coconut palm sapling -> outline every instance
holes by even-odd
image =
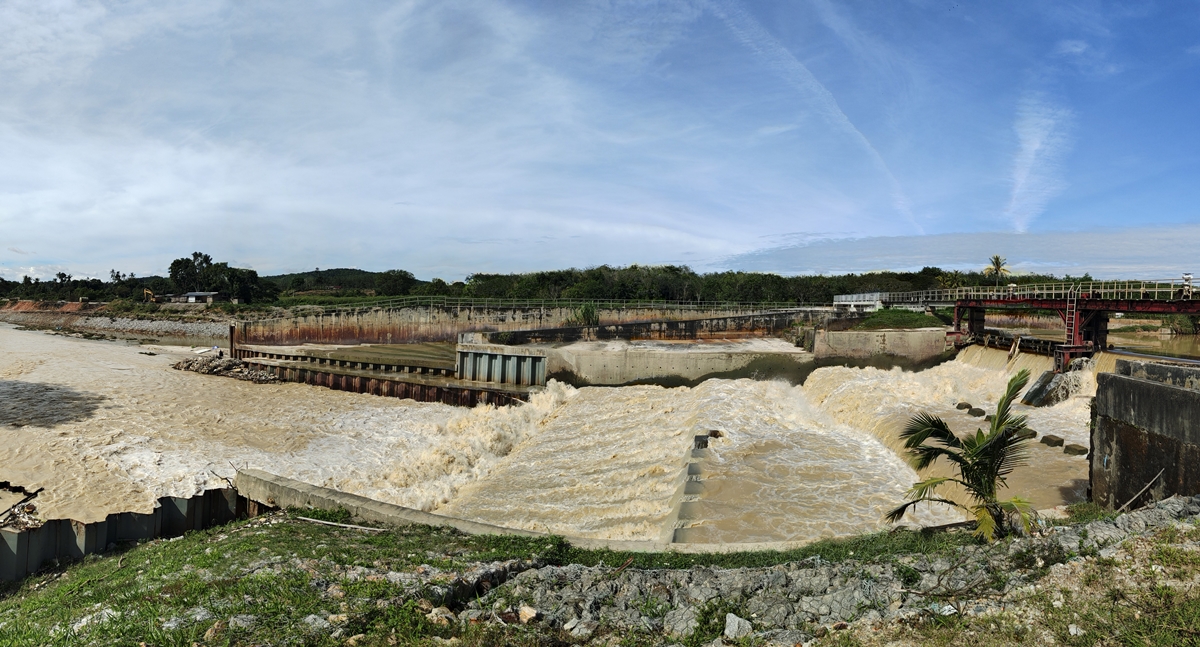
[[[1027,459],[1028,436],[1025,416],[1014,415],[1011,408],[1014,400],[1029,381],[1029,370],[1022,370],[1010,379],[987,432],[981,429],[960,439],[949,428],[942,419],[927,413],[920,413],[912,417],[901,434],[912,465],[919,473],[943,458],[950,462],[957,473],[957,477],[931,477],[914,484],[907,494],[909,500],[886,515],[889,522],[899,521],[910,507],[922,502],[941,503],[959,508],[973,516],[977,523],[975,534],[990,541],[1010,530],[1009,517],[1016,516],[1027,532],[1031,521],[1032,508],[1029,501],[1016,496],[999,501],[998,490],[1007,487],[1006,477]],[[936,494],[939,487],[948,483],[957,483],[972,497],[969,503],[957,502]]]

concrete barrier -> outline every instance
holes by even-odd
[[[497,534],[533,537],[546,537],[546,533],[503,527],[424,512],[290,479],[258,470],[249,469],[238,472],[235,483],[239,496],[271,506],[310,508],[326,510],[347,509],[356,519],[397,526],[416,524],[451,527],[469,534]],[[789,541],[733,543],[673,543],[669,540],[646,541],[613,540],[568,536],[563,536],[570,543],[579,548],[635,552],[669,551],[687,553],[719,553],[753,551],[775,551],[792,550],[809,544],[818,539]]]
[[[817,359],[831,358],[864,359],[884,355],[899,357],[919,362],[932,359],[953,350],[953,344],[948,341],[946,331],[940,327],[909,330],[839,331],[818,330],[815,334],[813,352]]]
[[[1117,360],[1115,373],[1097,374],[1097,392],[1092,407],[1091,451],[1089,461],[1091,500],[1109,508],[1117,508],[1128,503],[1136,507],[1177,494],[1190,496],[1200,493],[1200,460],[1200,368],[1166,365],[1141,361]]]

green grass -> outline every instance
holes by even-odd
[[[901,309],[881,309],[872,313],[865,319],[854,327],[855,330],[900,329],[908,329],[932,327],[942,327],[948,323],[941,318]]]
[[[1067,510],[1068,518],[1062,521],[1062,525],[1084,524],[1096,521],[1109,521],[1117,518],[1117,513],[1093,502],[1081,502],[1067,505]]]
[[[344,511],[295,510],[192,533],[180,538],[125,545],[113,552],[54,569],[0,589],[0,645],[15,647],[39,645],[160,645],[339,645],[361,633],[358,645],[429,644],[429,639],[458,637],[464,645],[560,645],[567,637],[546,627],[431,625],[411,594],[385,580],[349,578],[347,569],[358,565],[380,571],[411,572],[422,564],[453,573],[474,563],[513,559],[537,559],[546,563],[621,566],[631,559],[630,568],[684,568],[695,565],[730,567],[768,566],[818,556],[829,561],[887,559],[903,553],[948,553],[975,540],[969,534],[898,531],[822,542],[793,551],[716,554],[632,553],[577,548],[558,537],[471,536],[446,528],[411,526],[369,532],[311,523],[293,518],[296,514],[344,524],[350,518]],[[702,636],[718,635],[725,611],[714,607],[706,617]],[[332,614],[340,619],[325,631],[311,630],[303,620],[312,614],[326,619]],[[251,626],[229,626],[232,616],[255,616]],[[661,600],[646,600],[647,609],[665,613]],[[630,645],[651,637],[629,635]],[[107,613],[117,613],[105,621],[96,620]]]

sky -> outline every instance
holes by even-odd
[[[978,269],[996,252],[1015,270],[1114,278],[1165,278],[1200,269],[1200,121],[1200,5],[1188,2],[1063,2],[628,0],[310,2],[6,0],[0,2],[0,277],[164,273],[171,260],[197,251],[266,274],[336,267],[410,270],[421,278],[461,279],[474,272],[515,272],[610,264],[685,264],[700,272],[736,269],[802,274],[918,268]]]

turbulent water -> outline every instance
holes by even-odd
[[[804,540],[882,528],[882,513],[899,502],[917,475],[896,455],[894,434],[910,415],[922,409],[942,415],[959,431],[983,422],[953,408],[960,400],[993,409],[1011,370],[1043,367],[1048,358],[1021,356],[1011,363],[1004,352],[970,348],[956,360],[919,373],[836,367],[817,369],[803,386],[748,380],[711,380],[691,389],[648,386],[575,389],[555,382],[523,406],[466,409],[334,391],[297,384],[260,385],[168,369],[183,351],[155,347],[153,357],[141,347],[78,340],[0,328],[0,479],[47,490],[38,500],[44,515],[92,521],[119,510],[149,512],[158,496],[188,496],[231,478],[236,468],[251,467],[401,505],[512,527],[600,538],[656,540],[670,535],[693,435],[721,430],[703,467],[704,490],[682,521],[690,541]],[[1012,482],[1031,491],[1040,506],[1068,500],[1086,477],[1086,460],[1038,448],[1034,476]],[[1088,372],[1079,396],[1055,407],[1028,411],[1033,428],[1086,444]],[[920,510],[912,522],[942,522],[958,518],[943,510]]]

